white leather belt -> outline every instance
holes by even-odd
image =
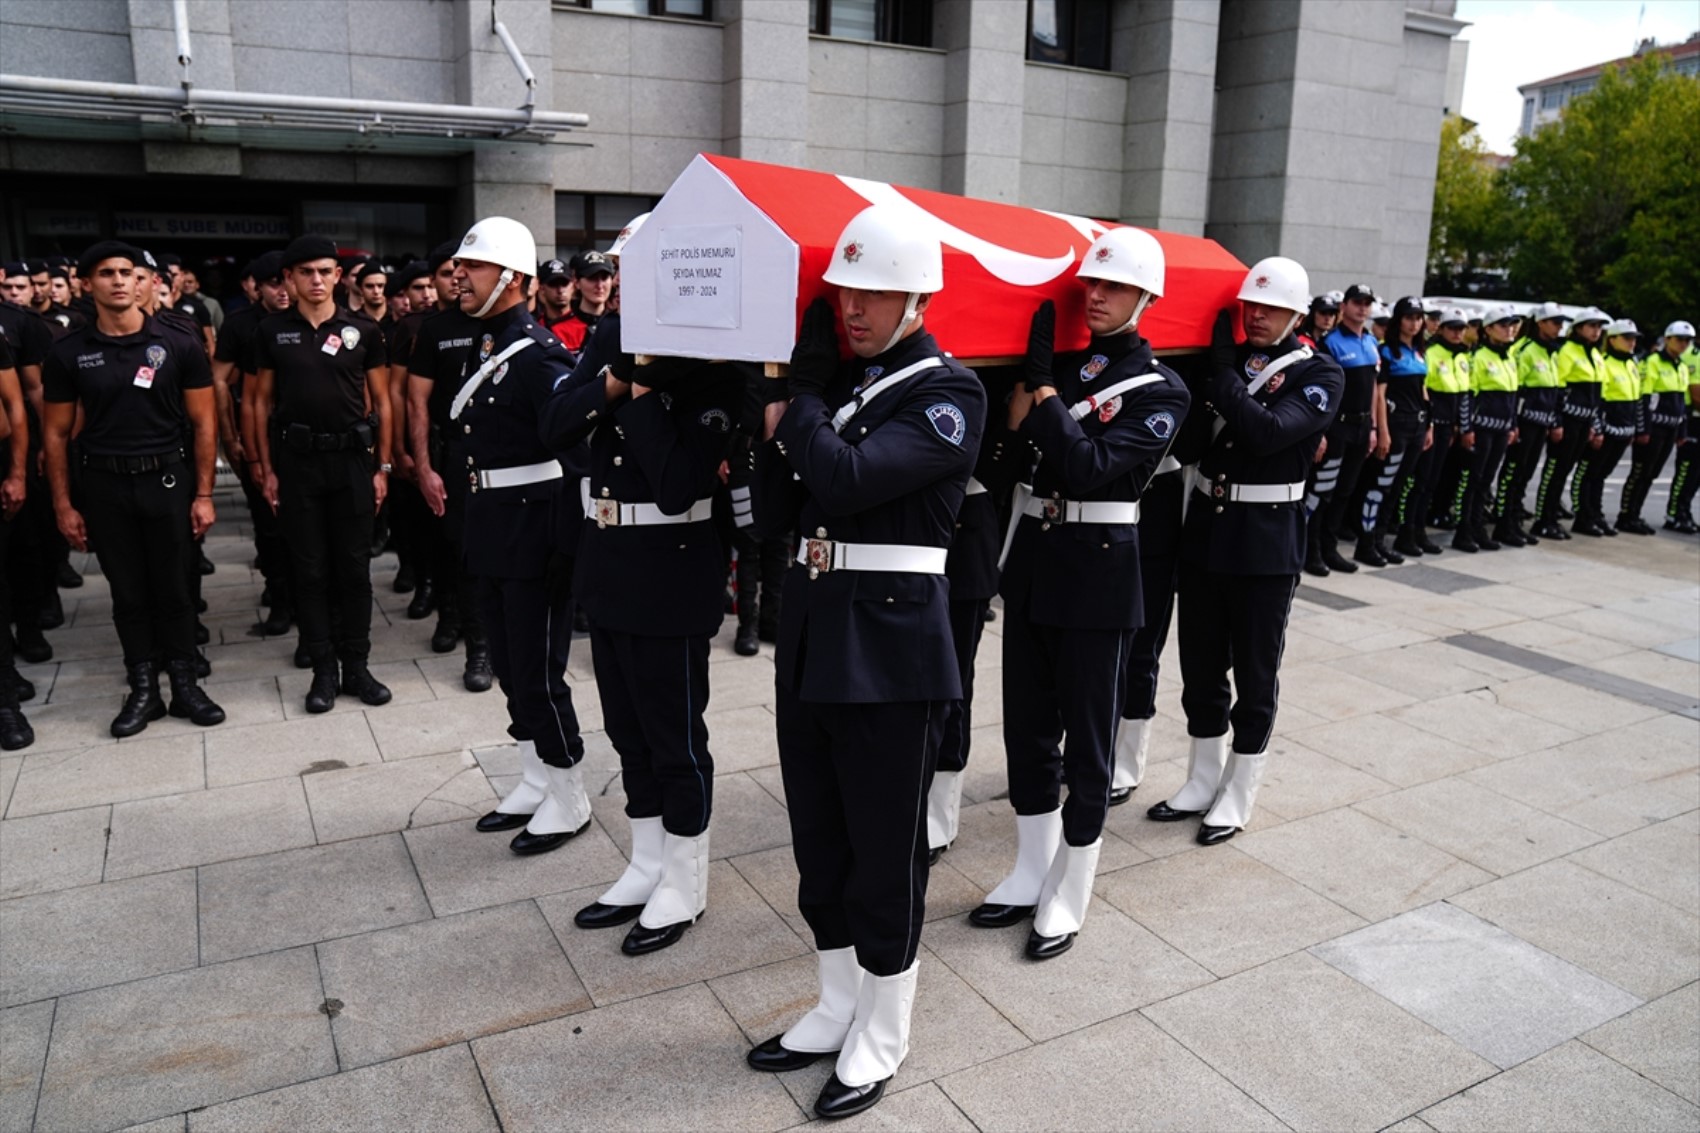
[[[674,515],[665,513],[654,503],[623,503],[610,499],[592,499],[585,518],[596,521],[598,527],[624,526],[672,525],[706,521],[712,517],[712,498],[696,501],[686,512]]]
[[[1075,501],[1032,497],[1026,501],[1022,509],[1023,514],[1041,519],[1050,524],[1069,523],[1110,524],[1138,524],[1140,511],[1138,502],[1108,501]]]
[[[970,496],[987,493],[988,490],[985,485],[975,478],[970,477],[966,486],[965,495]]]
[[[475,488],[499,489],[523,486],[562,478],[563,471],[558,461],[550,460],[529,465],[477,471]]]
[[[821,573],[840,570],[898,572],[942,575],[946,570],[947,548],[890,544],[854,544],[822,539],[805,539],[799,549],[796,561],[809,569],[810,577],[815,578]]]
[[[1306,486],[1304,481],[1283,484],[1250,484],[1200,483],[1197,488],[1200,493],[1218,500],[1258,504],[1275,504],[1297,502],[1304,499]]]

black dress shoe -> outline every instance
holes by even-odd
[[[1122,805],[1128,801],[1136,788],[1132,787],[1112,788],[1108,798],[1108,805],[1112,807]]]
[[[652,930],[640,924],[634,924],[621,944],[621,952],[628,956],[638,956],[661,950],[671,946],[679,941],[695,921],[681,921]]]
[[[1393,544],[1394,550],[1407,558],[1414,558],[1419,557],[1425,553],[1423,549],[1408,531],[1402,531]]]
[[[1349,574],[1357,572],[1358,566],[1340,554],[1337,547],[1331,543],[1325,543],[1321,549],[1322,560],[1331,570],[1341,573]]]
[[[1667,518],[1663,525],[1664,529],[1683,534],[1695,534],[1700,533],[1700,526],[1692,517],[1686,516]]]
[[[0,706],[0,750],[9,751],[21,750],[34,743],[34,732],[20,708],[14,705]]]
[[[82,575],[66,561],[62,561],[56,569],[55,582],[57,587],[67,589],[81,588],[84,584],[84,580]]]
[[[373,677],[364,663],[343,663],[340,693],[358,697],[365,704],[371,706],[380,706],[388,703],[392,698],[391,690]]]
[[[1531,527],[1530,533],[1536,537],[1561,541],[1566,537],[1566,533],[1553,521],[1547,520],[1541,520]]]
[[[741,656],[753,656],[759,654],[759,638],[755,625],[743,624],[738,627],[734,642],[734,652]]]
[[[1608,537],[1616,537],[1619,533],[1616,527],[1602,519],[1596,523],[1602,534]]]
[[[1381,551],[1372,540],[1360,538],[1357,543],[1354,551],[1353,558],[1356,562],[1374,567],[1381,568],[1388,565],[1388,561]]]
[[[1605,533],[1603,527],[1590,517],[1585,516],[1575,520],[1572,524],[1571,531],[1573,535],[1583,535],[1596,538],[1603,537]]]
[[[1476,543],[1480,551],[1487,552],[1493,552],[1502,549],[1502,544],[1492,537],[1484,530],[1478,530],[1475,537]]]
[[[62,627],[65,623],[65,618],[62,600],[56,588],[50,592],[48,604],[38,613],[37,625],[43,630],[49,630]]]
[[[475,829],[480,832],[500,832],[514,829],[526,825],[533,816],[529,814],[512,814],[493,810],[476,821]]]
[[[406,617],[411,620],[420,620],[428,616],[436,604],[433,584],[428,580],[419,584],[412,599],[406,609]]]
[[[1620,515],[1616,524],[1617,530],[1637,535],[1650,536],[1655,535],[1655,530],[1651,526],[1638,516],[1628,516]]]
[[[393,593],[404,594],[413,592],[415,588],[415,578],[412,563],[404,562],[398,565],[398,569],[392,584]]]
[[[0,671],[0,682],[8,683],[19,702],[27,702],[34,699],[37,690],[33,683],[12,668],[5,671]],[[2,695],[5,689],[0,689]],[[0,699],[5,699],[1,694]]]
[[[885,1079],[860,1087],[845,1086],[838,1078],[835,1073],[823,1087],[815,1105],[815,1114],[824,1119],[837,1119],[852,1116],[870,1109],[882,1098],[889,1080]]]
[[[1231,839],[1238,833],[1240,828],[1229,826],[1217,826],[1202,824],[1196,839],[1200,845],[1214,845]]]
[[[1029,905],[1010,905],[990,903],[983,903],[971,911],[968,916],[969,923],[975,927],[988,928],[1005,928],[1018,923],[1034,914],[1035,906]]]
[[[203,549],[198,549],[198,569],[200,574],[204,576],[215,573],[216,567],[206,555]]]
[[[197,646],[202,645],[210,644],[210,630],[197,618],[195,623],[194,636],[194,642]]]
[[[527,830],[522,830],[510,843],[510,849],[515,853],[521,855],[534,855],[551,851],[571,840],[589,828],[591,821],[587,820],[581,827],[573,831],[544,834],[534,834]]]
[[[1042,936],[1036,931],[1031,931],[1025,946],[1025,954],[1030,960],[1040,961],[1054,958],[1071,949],[1077,934],[1072,932],[1050,937]]]
[[[1417,538],[1417,544],[1424,555],[1439,555],[1443,553],[1443,548],[1435,542],[1424,532]]]
[[[307,713],[320,714],[330,711],[334,706],[338,691],[338,683],[336,667],[332,664],[315,669],[310,688],[305,698],[305,706]]]
[[[284,605],[276,605],[271,608],[265,620],[260,623],[258,627],[263,636],[281,636],[287,633],[291,627],[292,621],[289,610]]]
[[[1156,804],[1148,809],[1147,816],[1150,820],[1160,822],[1173,822],[1200,817],[1206,812],[1202,810],[1194,811],[1179,810],[1171,807],[1167,800]]]
[[[430,647],[434,653],[447,653],[453,651],[459,642],[460,636],[458,621],[451,616],[440,616],[430,641]]]
[[[1480,548],[1473,537],[1469,534],[1467,530],[1461,527],[1455,533],[1452,542],[1452,549],[1466,553],[1477,553]]]
[[[27,663],[38,664],[51,660],[53,655],[53,650],[38,627],[19,622],[14,639],[16,656]]]
[[[631,922],[639,916],[644,908],[642,904],[626,906],[611,905],[596,901],[582,908],[575,913],[574,922],[577,927],[584,929],[599,929],[613,927]]]
[[[1323,560],[1319,549],[1312,546],[1307,554],[1303,569],[1307,573],[1317,577],[1326,577],[1330,575],[1331,571],[1329,567]]]
[[[777,1073],[793,1071],[810,1066],[831,1052],[812,1053],[792,1051],[782,1045],[782,1036],[776,1035],[750,1050],[746,1057],[748,1065],[754,1070]]]

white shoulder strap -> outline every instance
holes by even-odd
[[[1164,375],[1157,372],[1151,372],[1122,380],[1094,393],[1070,408],[1069,413],[1075,420],[1079,420],[1124,392],[1164,380]]]
[[[1262,389],[1274,375],[1296,363],[1307,359],[1313,356],[1313,351],[1308,347],[1301,347],[1284,355],[1268,364],[1247,387],[1248,393],[1254,395]],[[1213,422],[1212,433],[1212,441],[1217,437],[1225,426],[1225,420],[1219,417]]]
[[[483,381],[505,361],[535,343],[534,339],[527,336],[521,338],[482,364],[465,382],[452,403],[449,414],[452,419],[457,419]]]
[[[832,423],[833,431],[841,433],[845,425],[863,408],[882,392],[921,371],[942,365],[942,360],[936,356],[923,359],[888,375],[882,377],[843,406],[835,413]]]

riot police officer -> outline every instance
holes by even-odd
[[[91,540],[112,592],[114,624],[123,647],[130,693],[110,729],[118,738],[135,734],[168,712],[159,695],[157,669],[163,663],[173,689],[169,713],[205,727],[222,722],[226,715],[196,684],[195,616],[189,583],[194,541],[214,523],[213,486],[218,434],[210,370],[201,343],[137,309],[134,283],[139,253],[124,244],[102,241],[84,252],[79,273],[91,282],[98,313],[94,323],[61,339],[50,351],[43,372],[45,458],[58,527],[73,548],[86,552]],[[81,413],[79,498],[73,502],[67,446],[79,406]],[[186,462],[182,441],[192,427],[194,448]]]
[[[447,413],[465,466],[445,471],[466,481],[464,551],[467,574],[475,579],[481,621],[489,637],[495,672],[507,701],[511,735],[519,742],[523,771],[521,783],[476,825],[483,832],[525,827],[510,843],[516,854],[536,854],[555,849],[587,828],[591,814],[580,768],[584,747],[570,693],[564,680],[571,638],[567,567],[571,548],[562,540],[562,509],[569,505],[563,467],[545,433],[545,408],[556,386],[571,372],[570,360],[558,341],[531,318],[523,300],[536,257],[535,241],[527,227],[507,217],[489,217],[474,225],[460,243],[454,280],[460,309],[477,322],[477,339]]]
[[[1219,420],[1210,449],[1200,463],[1182,537],[1178,611],[1182,696],[1191,743],[1186,782],[1175,795],[1147,811],[1156,822],[1202,817],[1197,841],[1208,846],[1230,839],[1248,823],[1264,773],[1277,706],[1278,674],[1290,605],[1306,555],[1305,479],[1320,441],[1339,408],[1345,380],[1338,364],[1326,353],[1314,354],[1291,335],[1309,289],[1305,268],[1289,258],[1271,257],[1252,266],[1239,292],[1245,343],[1234,345],[1231,309],[1219,315],[1212,345],[1209,409]]]
[[[1085,354],[1054,359],[1054,305],[1042,304],[1032,323],[1022,387],[1011,400],[1008,423],[1019,439],[1001,454],[1009,475],[1018,476],[1010,544],[1000,588],[1006,611],[1003,633],[1004,744],[1018,839],[1014,868],[968,917],[976,927],[1003,927],[1033,916],[1025,955],[1034,960],[1052,959],[1071,948],[1090,901],[1111,785],[1113,753],[1131,637],[1143,620],[1138,542],[1139,498],[1181,428],[1191,400],[1178,375],[1154,361],[1149,344],[1135,330],[1143,313],[1164,292],[1165,260],[1161,246],[1148,232],[1128,226],[1107,231],[1087,250],[1077,274],[1085,289],[1085,322],[1092,335]]]
[[[607,735],[620,757],[632,846],[630,865],[615,884],[575,915],[575,924],[588,930],[634,923],[620,946],[627,956],[653,952],[675,944],[706,909],[713,772],[706,722],[709,648],[723,618],[726,551],[713,525],[713,500],[745,389],[745,370],[734,365],[664,357],[644,366],[619,349],[618,315],[601,318],[573,374],[550,407],[557,446],[590,438],[586,507],[573,588],[589,622],[593,662]]]
[[[386,493],[391,463],[386,346],[376,322],[336,305],[335,290],[340,273],[334,242],[325,237],[299,237],[284,252],[281,266],[295,293],[296,306],[263,319],[256,342],[257,372],[252,390],[265,495],[277,513],[289,548],[298,618],[314,675],[305,703],[309,713],[329,712],[339,693],[356,696],[368,706],[388,703],[392,693],[369,672],[371,606],[370,555],[375,515]],[[334,644],[330,605],[333,593],[340,615]]]
[[[819,1001],[798,1023],[749,1052],[750,1066],[767,1072],[795,1069],[837,1051],[835,1070],[814,1106],[820,1117],[845,1117],[875,1105],[907,1053],[927,881],[926,803],[947,702],[961,697],[957,656],[951,638],[945,568],[949,545],[984,429],[986,396],[975,375],[945,355],[924,326],[926,309],[943,284],[943,253],[936,238],[911,226],[905,215],[874,205],[855,215],[837,239],[824,282],[836,288],[852,361],[841,367],[832,308],[822,299],[808,308],[791,362],[791,402],[770,405],[766,440],[757,451],[757,528],[770,535],[795,528],[805,537],[796,568],[787,575],[776,661],[776,729],[799,876],[799,908],[814,934],[820,982]]]

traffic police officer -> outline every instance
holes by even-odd
[[[460,309],[477,321],[477,339],[447,413],[465,466],[447,471],[466,480],[464,551],[467,575],[474,577],[481,617],[511,722],[508,733],[519,741],[523,772],[520,784],[476,825],[483,832],[525,827],[510,843],[516,854],[537,854],[557,848],[589,826],[591,810],[582,782],[583,743],[565,675],[571,638],[569,593],[564,575],[571,547],[563,543],[560,511],[568,505],[562,466],[544,433],[545,408],[555,388],[571,372],[571,362],[559,342],[532,319],[523,300],[536,257],[534,237],[524,225],[507,217],[489,217],[474,225],[460,243],[454,280]]]
[[[1639,331],[1632,320],[1626,318],[1609,321],[1602,333],[1607,346],[1600,365],[1600,399],[1597,426],[1600,441],[1596,448],[1585,453],[1577,469],[1573,497],[1576,502],[1572,532],[1592,536],[1615,536],[1618,530],[1605,520],[1603,498],[1605,483],[1632,442],[1645,445],[1648,432],[1646,406],[1642,398],[1639,365],[1633,356]]]
[[[297,239],[283,253],[282,267],[296,297],[294,308],[264,318],[256,343],[256,374],[253,393],[264,488],[289,546],[297,614],[314,675],[305,703],[309,713],[329,712],[339,692],[356,696],[368,706],[388,703],[392,693],[368,671],[372,595],[369,564],[375,514],[384,497],[391,468],[386,347],[376,322],[336,306],[335,290],[340,270],[333,241],[308,235]],[[340,614],[333,647],[331,609],[333,594]]]
[[[1469,351],[1462,338],[1467,321],[1463,312],[1453,307],[1440,314],[1436,339],[1428,343],[1424,352],[1427,397],[1434,442],[1423,453],[1400,504],[1401,538],[1394,548],[1404,554],[1411,554],[1410,547],[1425,555],[1440,555],[1443,549],[1428,536],[1431,507],[1447,469],[1454,440],[1470,429]]]
[[[1700,451],[1700,411],[1697,407],[1697,394],[1700,390],[1700,361],[1693,349],[1695,330],[1691,322],[1675,321],[1666,328],[1663,353],[1684,371],[1682,378],[1686,383],[1683,394],[1686,405],[1686,419],[1676,442],[1676,454],[1664,528],[1682,534],[1700,534],[1692,512],[1692,502],[1700,482],[1700,470],[1696,470],[1696,456]]]
[[[1457,504],[1458,523],[1452,543],[1454,549],[1468,553],[1499,550],[1502,545],[1490,535],[1487,524],[1494,507],[1493,491],[1508,445],[1516,440],[1517,386],[1516,365],[1508,355],[1520,321],[1515,306],[1502,303],[1484,312],[1482,336],[1468,363],[1472,398],[1471,428],[1461,441],[1470,454],[1459,481]]]
[[[1371,443],[1375,440],[1371,426],[1379,362],[1379,344],[1366,324],[1374,297],[1367,285],[1353,284],[1344,293],[1339,324],[1325,335],[1320,346],[1335,359],[1345,375],[1345,394],[1322,446],[1320,463],[1312,470],[1307,506],[1311,508],[1308,551],[1304,570],[1323,577],[1331,572],[1354,573],[1358,566],[1341,556],[1335,544]]]
[[[25,470],[29,449],[29,434],[24,399],[11,348],[4,336],[0,336],[0,440],[7,443],[6,462],[0,474],[0,572],[4,571],[11,534],[27,493]],[[11,631],[11,587],[0,583],[0,751],[19,750],[33,744],[34,733],[22,711],[21,702],[26,692],[33,697],[34,689],[15,669]]]
[[[1492,537],[1497,541],[1517,545],[1536,542],[1537,538],[1523,529],[1521,521],[1529,515],[1524,505],[1527,489],[1548,443],[1562,439],[1561,403],[1562,393],[1555,356],[1562,344],[1563,311],[1554,302],[1540,304],[1530,315],[1535,332],[1518,340],[1510,350],[1516,366],[1518,391],[1517,440],[1507,451],[1499,485],[1498,520]]]
[[[835,1070],[814,1106],[820,1117],[844,1117],[875,1105],[907,1053],[927,881],[926,803],[947,702],[961,698],[960,675],[949,623],[948,547],[983,435],[986,399],[977,377],[944,354],[924,325],[925,310],[943,285],[943,253],[936,238],[914,229],[905,215],[874,205],[855,215],[839,236],[823,282],[836,288],[852,361],[841,367],[831,307],[819,299],[807,309],[791,363],[791,403],[770,405],[766,441],[757,451],[756,525],[768,535],[796,528],[805,537],[796,568],[787,575],[776,661],[777,737],[799,877],[799,907],[816,941],[820,986],[818,1002],[798,1023],[749,1052],[750,1066],[771,1071],[795,1069],[837,1051]]]
[[[91,539],[112,593],[113,621],[123,648],[130,693],[110,730],[118,738],[135,734],[168,712],[158,690],[157,666],[163,662],[173,690],[169,713],[203,726],[221,723],[226,715],[196,684],[195,616],[189,583],[194,543],[215,521],[212,493],[218,436],[210,370],[201,344],[137,309],[134,282],[138,252],[116,241],[95,244],[80,257],[80,274],[93,284],[97,321],[55,343],[44,367],[44,449],[58,527],[72,547],[87,552]],[[73,504],[67,445],[81,407],[79,500]],[[183,443],[190,427],[193,432],[192,465],[186,466]]]
[[[591,440],[586,506],[574,581],[575,594],[589,621],[592,655],[606,731],[620,758],[633,853],[627,870],[605,893],[574,916],[579,928],[598,929],[636,921],[620,946],[627,956],[657,951],[675,944],[706,909],[713,768],[706,722],[709,645],[724,616],[726,550],[713,526],[713,500],[745,389],[745,371],[736,365],[666,357],[642,366],[620,349],[618,315],[601,319],[578,365],[550,407],[556,445]]]
[[[1208,846],[1231,838],[1248,823],[1265,769],[1277,705],[1278,673],[1291,601],[1306,554],[1305,476],[1341,402],[1345,380],[1338,364],[1326,352],[1314,354],[1291,335],[1308,293],[1308,273],[1294,260],[1272,256],[1252,266],[1238,294],[1246,342],[1234,346],[1231,310],[1219,315],[1211,349],[1210,410],[1219,420],[1210,449],[1201,461],[1183,532],[1178,606],[1182,697],[1191,743],[1186,783],[1175,795],[1147,811],[1156,822],[1203,817],[1197,840]]]
[[[1617,529],[1640,535],[1654,535],[1654,529],[1641,518],[1641,512],[1652,484],[1662,470],[1683,427],[1686,414],[1685,401],[1689,386],[1695,379],[1682,355],[1693,334],[1684,337],[1680,332],[1693,329],[1686,324],[1679,323],[1667,328],[1661,348],[1639,362],[1646,427],[1646,441],[1638,438],[1631,452],[1632,465],[1622,492]]]
[[[1017,821],[1015,866],[968,919],[978,927],[1001,927],[1034,917],[1025,955],[1034,960],[1051,959],[1071,948],[1090,901],[1111,785],[1113,754],[1131,638],[1143,620],[1138,539],[1139,497],[1175,439],[1191,400],[1177,374],[1158,364],[1136,327],[1147,306],[1164,294],[1165,258],[1154,236],[1127,226],[1102,233],[1087,251],[1076,274],[1085,286],[1085,322],[1092,335],[1085,353],[1055,362],[1055,306],[1042,304],[1032,323],[1022,387],[1011,401],[1008,427],[1019,436],[1002,453],[1009,475],[1019,477],[1001,591],[1007,612],[1003,632],[1003,728],[1011,801]]]
[[[1574,317],[1570,334],[1557,353],[1557,374],[1563,389],[1559,439],[1550,441],[1537,495],[1536,513],[1539,519],[1530,531],[1538,538],[1569,539],[1572,534],[1558,525],[1566,486],[1587,451],[1600,445],[1598,422],[1601,384],[1604,359],[1599,348],[1602,330],[1611,317],[1596,307],[1588,307]],[[1581,475],[1577,475],[1574,482],[1579,487]]]

